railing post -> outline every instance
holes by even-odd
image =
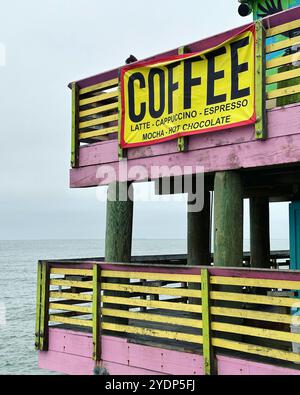
[[[205,375],[216,375],[216,365],[213,347],[212,346],[211,325],[210,302],[210,277],[208,269],[201,269],[201,284],[202,306],[202,323],[203,349],[204,371]]]
[[[92,309],[92,319],[93,327],[92,325],[93,343],[93,359],[98,363],[101,359],[101,335],[100,337],[101,331],[100,315],[101,307],[101,267],[97,264],[93,264],[93,286]]]
[[[120,161],[126,158],[127,152],[127,150],[122,148],[121,143],[121,138],[122,118],[122,108],[121,81],[121,69],[119,69],[118,74],[119,83],[118,84],[118,157]]]
[[[178,148],[177,148],[179,152],[183,152],[187,151],[188,147],[188,137],[186,136],[182,136],[184,137],[179,137],[178,140],[177,144]],[[184,53],[189,53],[190,51],[189,47],[183,46],[178,49],[178,54],[181,55],[186,54]]]
[[[35,337],[35,349],[38,350],[40,349],[40,325],[41,305],[41,298],[42,272],[42,264],[39,260],[37,270],[37,280],[36,307],[36,316]]]
[[[79,88],[76,82],[72,82],[72,124],[71,147],[71,167],[73,168],[78,167],[79,161]]]
[[[38,264],[37,292],[36,318],[35,346],[37,350],[44,351],[48,351],[48,333],[49,311],[49,288],[50,276],[49,265],[45,262],[40,261]]]
[[[266,43],[266,36],[263,24],[261,20],[260,20],[255,23],[256,37],[256,50],[255,85],[256,89],[255,95],[256,113],[257,121],[256,119],[255,129],[256,139],[263,139],[267,138],[267,128],[266,105],[266,53],[265,49]]]

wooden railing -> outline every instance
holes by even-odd
[[[300,19],[296,19],[288,10],[291,21],[283,24],[275,25],[271,22],[275,16],[256,22],[256,110],[257,114],[256,133],[256,138],[261,139],[267,138],[266,110],[276,107],[300,102]],[[79,164],[79,148],[81,144],[90,144],[109,139],[118,139],[120,108],[118,69],[93,78],[92,85],[80,88],[78,83],[72,83],[72,120],[72,146],[71,165],[76,168]],[[300,6],[293,10],[298,16]],[[272,27],[269,29],[270,21]]]
[[[208,267],[157,266],[130,264],[81,263],[69,265],[40,261],[38,273],[36,348],[45,352],[48,348],[48,331],[49,325],[83,331],[88,330],[92,331],[94,344],[93,359],[101,361],[101,336],[110,335],[128,338],[132,341],[152,345],[156,343],[165,348],[174,347],[203,355],[206,375],[217,373],[214,355],[225,352],[247,358],[251,355],[262,359],[267,363],[300,363],[300,354],[293,352],[293,345],[300,343],[300,333],[292,333],[291,328],[300,328],[300,319],[297,315],[300,302],[296,295],[300,287],[300,272],[269,270],[233,269]]]

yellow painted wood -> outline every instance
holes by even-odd
[[[92,312],[92,311],[91,307],[88,307],[80,306],[56,303],[50,303],[49,308],[55,310],[59,310],[75,312],[79,312],[91,314]]]
[[[232,341],[223,339],[213,338],[211,343],[216,347],[218,347],[238,351],[252,354],[257,355],[293,362],[300,363],[300,355],[295,353],[278,350],[265,347]]]
[[[201,298],[201,290],[193,290],[181,288],[154,287],[141,286],[137,286],[129,284],[102,283],[102,289],[105,290],[123,291],[132,293],[137,292],[149,294],[164,295],[180,296],[185,297],[190,297]]]
[[[267,329],[263,328],[258,328],[247,326],[230,324],[226,323],[212,322],[212,330],[219,331],[229,333],[245,335],[262,338],[283,341],[300,343],[300,334],[293,333]]]
[[[80,89],[79,94],[80,92],[80,95],[86,94],[92,92],[109,88],[113,88],[117,86],[118,84],[118,78],[117,78],[106,81],[84,88]]]
[[[147,280],[158,280],[166,281],[171,280],[169,281],[188,282],[201,283],[200,270],[199,268],[199,275],[189,275],[179,274],[157,273],[134,272],[132,272],[103,270],[102,275],[103,277],[118,278],[142,279]]]
[[[262,304],[266,305],[279,306],[292,307],[299,299],[280,297],[276,297],[257,295],[237,293],[230,293],[215,291],[211,291],[211,299],[218,300],[234,301],[248,303]]]
[[[91,281],[73,281],[57,279],[53,279],[51,280],[50,281],[50,285],[63,286],[73,287],[80,288],[92,289],[93,286]]]
[[[300,52],[291,55],[278,57],[266,62],[266,67],[267,69],[271,69],[277,67],[295,62],[300,60]]]
[[[269,45],[266,48],[266,53],[270,53],[278,51],[292,46],[300,44],[300,36],[296,36],[296,37],[286,39]]]
[[[292,315],[275,313],[270,313],[262,311],[256,311],[241,309],[237,309],[220,307],[216,307],[212,306],[211,311],[212,315],[232,317],[250,319],[262,321],[279,323],[288,324],[295,323],[300,325],[300,317],[293,317]]]
[[[94,130],[96,131],[86,132],[80,133],[79,137],[81,141],[82,140],[90,138],[98,137],[108,135],[106,134],[117,133],[118,131],[118,126],[113,126],[115,127],[111,127],[102,129]]]
[[[79,114],[80,118],[101,113],[118,109],[118,102],[100,106],[87,110],[83,110],[79,112]]]
[[[156,322],[168,324],[178,325],[202,329],[202,321],[200,320],[185,318],[180,318],[171,316],[167,316],[155,314],[149,314],[137,312],[133,312],[121,310],[103,308],[102,311],[103,316],[126,318],[130,319],[147,321],[152,322]]]
[[[200,313],[202,312],[202,308],[200,305],[196,305],[179,303],[160,301],[147,300],[139,299],[127,298],[117,297],[103,296],[101,300],[104,303],[119,304],[121,305],[136,306],[152,308],[159,308],[169,310],[178,311],[182,311]]]
[[[298,93],[300,93],[300,85],[295,85],[297,86],[294,86],[278,89],[272,91],[267,93],[267,99],[271,99],[281,97],[290,95]]]
[[[298,68],[296,69],[284,72],[279,73],[268,77],[266,79],[267,84],[270,84],[286,80],[298,77],[300,76],[300,68]]]
[[[200,344],[202,344],[202,336],[182,333],[176,332],[166,331],[154,329],[144,328],[135,327],[108,323],[102,323],[102,329],[105,330],[115,331],[141,335],[175,340],[190,342]]]
[[[92,301],[92,295],[79,293],[74,293],[56,292],[52,291],[51,293],[50,291],[50,298],[59,299],[74,300],[90,302]]]
[[[300,28],[300,19],[280,25],[272,28],[267,29],[266,34],[267,37],[272,37],[272,36],[287,32],[294,29],[299,28]]]
[[[268,288],[288,289],[291,290],[300,290],[300,281],[289,281],[277,280],[249,278],[232,277],[212,276],[211,279],[211,284],[226,285],[249,286]]]
[[[100,125],[118,120],[118,114],[113,114],[115,115],[112,115],[104,117],[100,117],[96,119],[91,120],[82,122],[79,123],[79,128],[82,129],[94,126]]]
[[[92,320],[87,320],[72,318],[68,317],[64,317],[55,315],[50,315],[49,320],[51,322],[68,324],[87,327],[92,327]]]
[[[92,270],[84,269],[75,269],[57,268],[52,268],[50,272],[51,274],[62,275],[71,275],[88,276],[92,276],[93,274]]]
[[[118,91],[112,91],[114,92],[105,93],[95,96],[86,99],[82,99],[79,101],[79,105],[82,106],[89,104],[90,104],[103,101],[106,100],[118,97]]]

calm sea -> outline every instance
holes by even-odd
[[[52,373],[39,370],[37,366],[37,353],[34,349],[36,278],[36,268],[38,259],[85,258],[103,256],[104,246],[103,240],[44,240],[42,241],[0,241],[0,362],[0,374],[50,374]],[[174,254],[186,253],[186,240],[135,240],[133,244],[133,255]],[[273,240],[272,247],[278,249],[288,249],[288,242],[284,240]],[[245,241],[245,250],[248,250],[249,243]]]

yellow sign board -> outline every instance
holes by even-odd
[[[121,147],[126,148],[152,144],[198,133],[218,131],[252,123],[256,121],[255,110],[255,30],[253,24],[234,37],[214,48],[204,52],[187,54],[174,56],[157,61],[141,62],[124,67],[121,71],[121,105],[122,109],[121,126]]]

